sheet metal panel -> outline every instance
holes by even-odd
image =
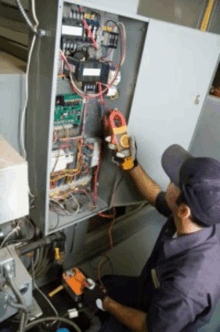
[[[180,144],[187,150],[213,75],[215,69],[218,61],[220,50],[220,37],[217,35],[206,33],[164,22],[151,20],[149,27],[137,84],[129,122],[129,134],[134,134],[137,140],[138,154],[138,159],[144,170],[164,188],[168,185],[168,179],[161,166],[161,155],[168,146],[175,143]]]

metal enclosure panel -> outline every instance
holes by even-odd
[[[195,133],[190,145],[190,153],[197,157],[207,157],[214,158],[220,161],[220,136],[219,132],[220,124],[220,98],[208,96],[204,106],[200,117],[198,123]]]
[[[35,203],[36,208],[31,210],[31,217],[39,227],[44,234],[69,226],[74,223],[81,221],[109,207],[110,203],[110,196],[113,189],[118,168],[111,163],[110,151],[104,153],[99,179],[99,191],[98,208],[87,213],[79,213],[77,217],[69,216],[59,217],[54,213],[49,211],[48,206],[49,180],[50,164],[52,145],[53,118],[55,102],[58,61],[58,54],[60,43],[63,1],[59,0],[55,6],[47,2],[47,6],[37,3],[37,14],[40,19],[40,28],[47,31],[46,37],[41,38],[37,38],[30,69],[30,86],[29,101],[27,111],[27,134],[26,141],[27,153],[30,170],[30,174],[29,172],[31,192],[36,196]],[[121,85],[122,93],[114,106],[118,106],[127,117],[129,112],[133,96],[133,92],[146,33],[146,23],[142,21],[135,21],[132,28],[132,21],[128,18],[120,17],[126,26],[129,26],[128,47],[130,55],[127,58],[127,63],[123,70],[124,81]],[[137,38],[132,37],[137,34],[139,34]],[[69,5],[74,2],[68,1]],[[135,44],[132,42],[135,38]],[[84,5],[83,1],[80,5]],[[128,68],[132,65],[132,69]]]
[[[6,254],[13,259],[15,266],[15,276],[12,277],[13,281],[17,287],[20,291],[23,291],[22,295],[25,303],[25,305],[29,310],[32,304],[32,279],[26,268],[24,266],[21,260],[18,256],[14,247],[12,246],[8,246],[7,248],[1,249],[0,256],[1,263],[4,263],[4,258]],[[16,309],[7,304],[7,308],[5,313],[4,316],[0,316],[0,322],[4,321],[4,320],[18,312],[18,309]],[[15,297],[15,296],[13,292],[10,287],[7,287],[4,291],[5,295],[10,296],[14,301]],[[0,307],[4,305],[1,301],[0,306]],[[4,281],[1,278],[1,282]]]
[[[129,122],[129,134],[134,134],[137,140],[138,154],[138,160],[145,170],[164,188],[167,186],[168,180],[162,169],[160,161],[163,151],[170,145],[176,143],[181,145],[187,149],[189,145],[191,138],[213,74],[216,67],[220,51],[220,37],[217,35],[205,33],[188,28],[154,20],[151,20],[149,25],[147,37],[137,83],[136,90]]]
[[[82,0],[74,1],[69,0],[66,2],[71,3],[76,3],[76,1],[79,5],[84,6],[90,7],[108,12],[111,12],[120,15],[127,16],[138,19],[141,17],[137,15],[137,12],[139,0],[126,0],[126,4],[124,0],[114,0],[110,1],[106,0],[94,0],[90,1],[86,0]],[[148,21],[148,18],[144,17],[140,19],[142,19],[145,21]]]
[[[127,33],[127,47],[126,58],[121,70],[122,79],[118,87],[119,93],[119,98],[114,102],[107,101],[109,105],[112,109],[117,108],[124,114],[126,119],[128,120],[135,92],[137,79],[143,52],[144,45],[146,41],[147,23],[143,21],[131,19],[119,15],[119,20],[125,25]],[[106,197],[110,204],[113,187],[120,180],[120,185],[118,187],[114,196],[114,202],[115,206],[120,206],[133,204],[143,199],[136,189],[128,174],[124,174],[122,179],[120,179],[121,176],[118,166],[111,162],[111,154],[108,150],[103,156],[102,165],[99,178],[99,189],[100,197]],[[105,188],[112,188],[111,192]]]
[[[58,64],[58,58],[56,53],[59,49],[62,17],[62,0],[54,2],[54,0],[50,0],[45,3],[41,1],[36,1],[36,9],[37,15],[40,19],[39,29],[46,30],[47,34],[44,38],[37,37],[30,68],[29,85],[29,98],[26,117],[26,143],[27,155],[29,166],[29,171],[30,187],[32,194],[36,197],[35,202],[36,209],[31,209],[31,216],[41,230],[44,234],[48,233],[47,225],[48,221],[48,208],[49,172],[48,164],[51,159],[50,156],[52,142],[53,118],[53,113],[55,105],[56,85],[56,79]]]
[[[72,226],[66,228],[64,231],[66,238],[65,247],[66,245],[65,253],[66,251],[65,260],[63,266],[64,270],[69,268],[76,264],[78,258],[82,253],[82,249],[84,245],[84,242],[86,235],[88,227],[89,220],[88,219],[83,221]]]

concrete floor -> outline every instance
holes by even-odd
[[[141,271],[149,257],[162,226],[164,223],[165,219],[162,217],[147,223],[145,228],[140,231],[125,241],[116,246],[112,249],[106,252],[106,255],[110,258],[113,268],[113,272],[111,266],[109,262],[103,265],[101,272],[101,276],[107,275],[112,273],[118,275],[136,276],[140,275]],[[100,262],[103,258],[100,256],[88,263],[82,265],[79,267],[95,280],[97,279],[97,268]],[[97,332],[101,326],[99,321],[97,317],[95,317],[91,320],[92,324],[91,327],[85,332]]]
[[[119,275],[138,276],[146,262],[153,248],[154,244],[163,225],[166,219],[162,217],[157,217],[156,220],[148,221],[145,228],[140,231],[131,237],[127,240],[116,246],[113,249],[106,252],[112,263],[113,267],[113,273]],[[205,326],[200,328],[198,332],[220,332],[220,300],[213,314],[211,322]],[[95,280],[97,279],[97,271],[96,269],[102,257],[98,257],[92,261],[81,266],[84,271]],[[101,275],[111,274],[112,272],[111,266],[108,261],[103,267],[101,271]],[[95,332],[99,330],[99,326],[97,321],[94,321],[94,324],[88,332]]]
[[[152,250],[161,228],[164,223],[165,219],[162,217],[154,221],[146,223],[146,227],[128,239],[124,241],[110,250],[106,252],[112,263],[113,267],[113,273],[117,275],[138,276],[145,264]],[[101,256],[88,263],[83,264],[80,268],[82,269],[90,276],[94,279],[97,279],[97,274],[96,269],[102,257]],[[111,266],[108,261],[106,264],[104,264],[101,270],[101,275],[111,274],[112,270]]]

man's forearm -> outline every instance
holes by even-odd
[[[109,297],[106,297],[103,302],[103,305],[104,309],[110,313],[118,320],[133,331],[138,332],[146,332],[148,331],[146,323],[146,318],[147,314],[141,311],[124,306],[118,303]]]
[[[138,166],[131,170],[129,173],[131,176],[135,184],[140,191],[143,196],[148,200],[150,204],[154,206],[155,204],[156,198],[159,193],[161,190],[161,189],[158,184],[151,179],[145,172],[141,167],[139,164]]]

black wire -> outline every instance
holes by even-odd
[[[118,29],[118,23],[115,21],[110,19],[106,21],[106,25],[110,22],[112,22],[114,25],[115,23],[115,25]]]

